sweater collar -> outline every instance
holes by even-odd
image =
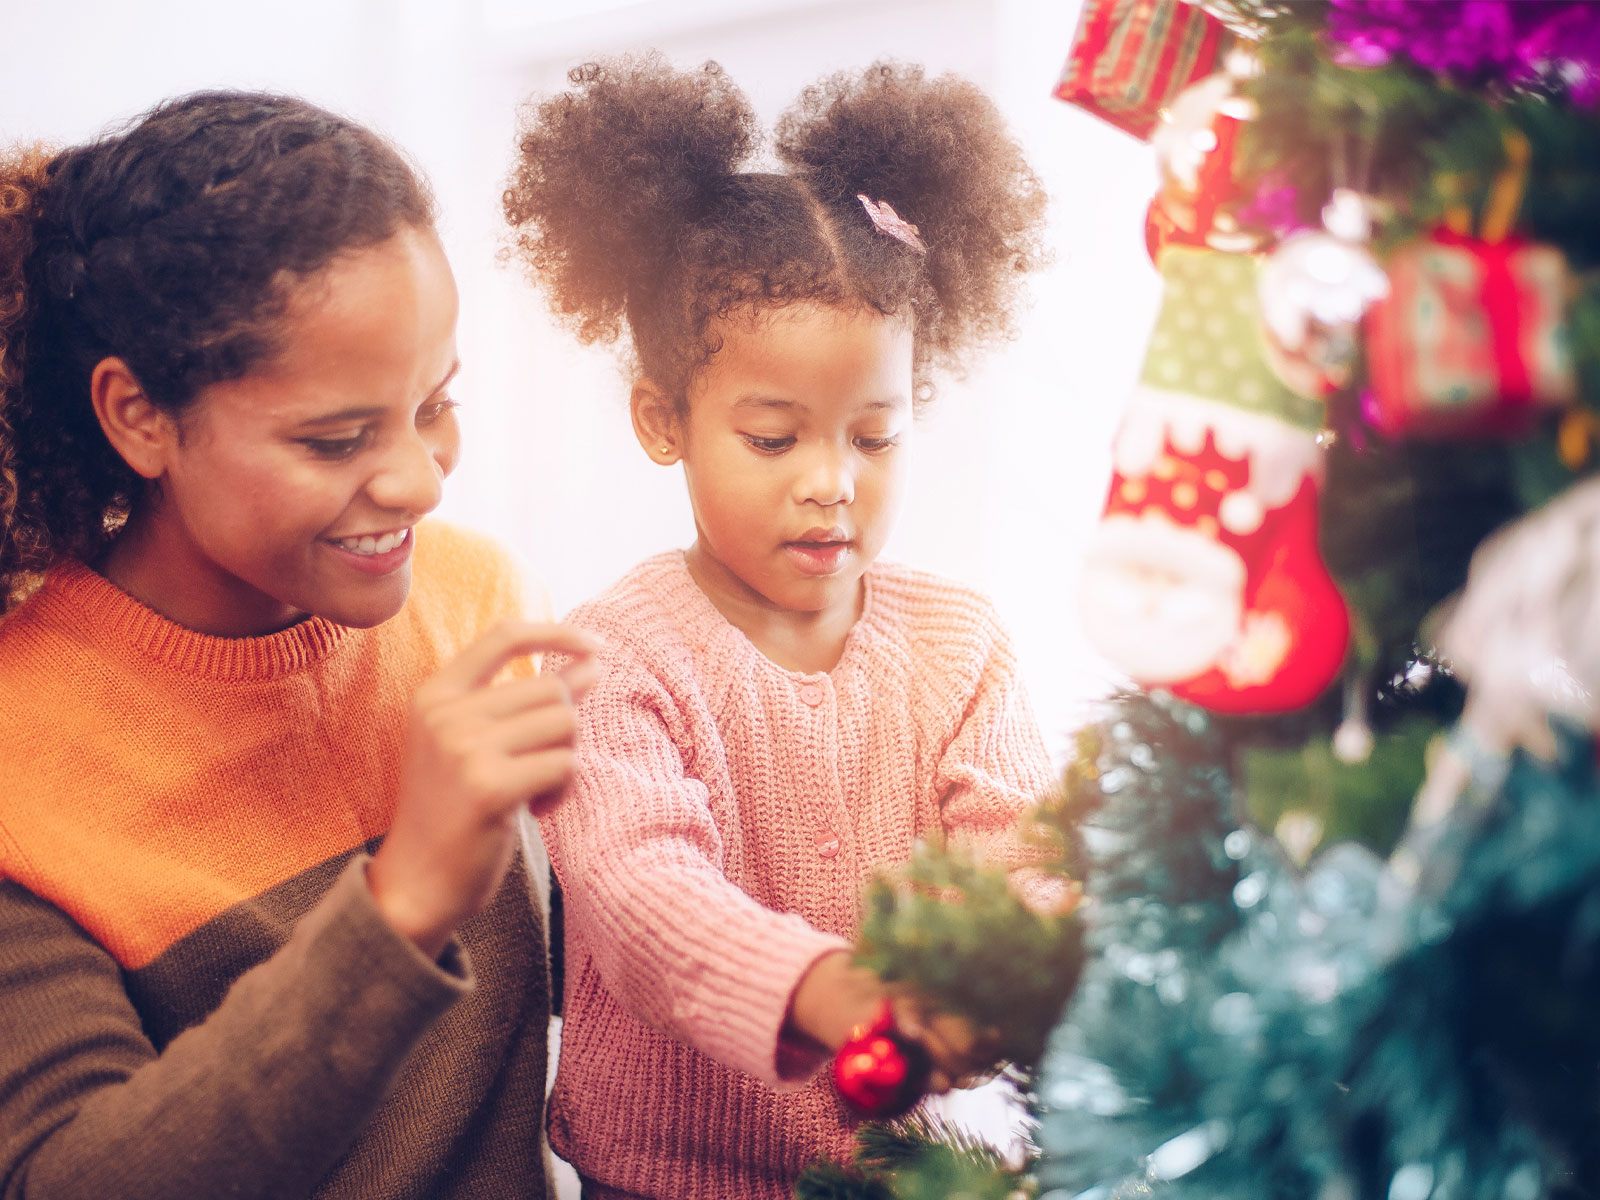
[[[254,637],[229,638],[199,633],[176,623],[147,607],[82,562],[70,559],[51,568],[33,601],[45,612],[84,631],[88,638],[105,646],[112,655],[125,655],[130,649],[174,671],[190,675],[233,680],[268,680],[298,671],[326,658],[354,630],[314,615],[274,634]]]
[[[862,612],[848,633],[839,660],[830,671],[802,672],[780,666],[761,652],[747,636],[727,619],[698,585],[688,567],[685,550],[675,550],[663,555],[669,569],[669,605],[707,647],[761,664],[767,669],[797,681],[818,680],[836,675],[842,670],[856,665],[880,632],[881,617],[877,594],[877,563],[871,565],[863,575],[864,590]]]

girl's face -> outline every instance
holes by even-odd
[[[737,601],[771,609],[854,618],[859,604],[861,576],[883,547],[902,502],[912,424],[912,335],[907,322],[873,313],[801,303],[757,314],[756,319],[724,322],[722,347],[691,383],[678,453],[684,464],[699,539],[693,553],[714,587],[727,589]]]
[[[456,286],[440,245],[431,230],[407,229],[379,245],[342,255],[323,271],[295,286],[280,327],[281,352],[243,377],[207,386],[180,419],[153,416],[152,487],[106,558],[106,574],[151,607],[190,628],[227,637],[276,631],[311,613],[357,628],[372,626],[398,613],[409,591],[413,525],[441,499],[441,482],[455,464],[460,436],[447,388],[456,370]]]

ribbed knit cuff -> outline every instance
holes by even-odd
[[[473,989],[470,956],[453,937],[437,961],[429,958],[412,941],[395,931],[383,917],[365,877],[369,856],[355,856],[336,880],[326,897],[303,918],[295,936],[307,961],[308,978],[326,983],[325,1003],[344,1012],[336,1024],[345,1049],[363,1061],[383,1058],[415,1043],[444,1011]],[[348,1016],[352,1008],[364,1014],[359,1020]]]
[[[780,936],[766,938],[758,945],[726,946],[718,983],[722,1001],[715,1012],[703,1010],[696,1014],[697,1044],[708,1054],[732,1065],[750,1064],[745,1068],[779,1092],[793,1090],[803,1086],[828,1057],[822,1048],[809,1051],[783,1033],[795,991],[804,976],[822,956],[852,947],[847,940],[813,929],[794,918],[794,925]]]

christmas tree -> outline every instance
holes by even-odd
[[[1074,914],[1028,913],[993,872],[937,849],[869,897],[862,961],[994,1031],[1036,1119],[1032,1152],[1016,1163],[918,1117],[868,1131],[855,1166],[818,1168],[801,1180],[799,1197],[1114,1199],[1137,1196],[1429,1200],[1600,1196],[1600,792],[1596,779],[1600,678],[1600,259],[1600,5],[1553,0],[1087,0],[1057,95],[1150,142],[1160,181],[1145,226],[1164,301],[1113,450],[1113,476],[1079,599],[1086,632],[1134,684],[1083,731],[1061,787],[1037,812],[1050,868],[1082,882],[1086,901]]]

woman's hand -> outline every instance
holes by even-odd
[[[788,1028],[836,1053],[851,1037],[853,1030],[874,1020],[885,998],[889,999],[898,1033],[923,1045],[933,1064],[928,1090],[941,1094],[954,1086],[968,1086],[978,1075],[996,1065],[995,1038],[976,1029],[971,1022],[955,1014],[934,1011],[916,995],[886,987],[873,971],[854,964],[849,951],[838,951],[821,957],[803,976],[791,1001]]]
[[[395,819],[368,870],[369,883],[383,917],[432,958],[440,953],[456,926],[485,905],[499,886],[516,850],[518,815],[530,808],[537,812],[557,803],[574,767],[575,703],[594,681],[593,640],[572,626],[509,621],[492,628],[418,689],[411,707],[405,758]],[[494,682],[504,667],[518,657],[541,652],[559,652],[570,660],[559,673]]]

